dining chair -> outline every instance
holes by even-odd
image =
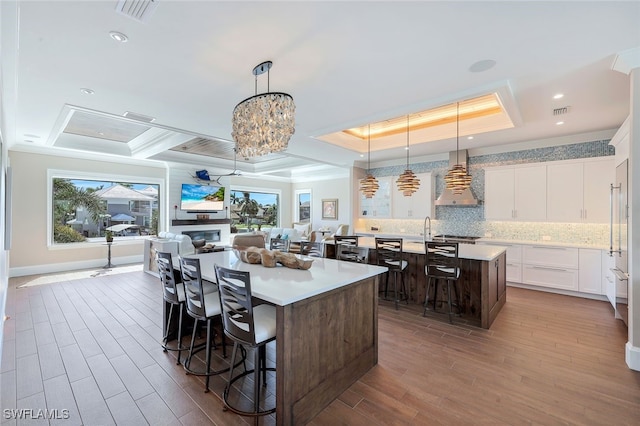
[[[377,264],[388,268],[385,278],[385,287],[384,292],[386,300],[389,281],[389,275],[393,274],[394,296],[395,309],[398,309],[398,303],[401,299],[408,304],[409,297],[405,282],[405,272],[409,263],[403,259],[403,242],[402,238],[382,238],[376,237],[375,241]],[[398,274],[400,277],[400,288],[398,288]]]
[[[223,399],[225,407],[235,413],[256,418],[275,412],[276,407],[260,410],[260,385],[267,386],[266,377],[266,371],[275,371],[274,367],[266,368],[266,344],[276,339],[276,306],[265,304],[254,305],[251,296],[251,286],[250,273],[246,271],[239,271],[215,265],[215,269],[219,287],[219,294],[224,334],[234,341],[230,369],[227,384],[224,390]],[[229,400],[229,395],[232,390],[234,383],[249,374],[253,374],[253,411],[244,410],[232,404]],[[253,370],[246,370],[234,378],[235,360],[238,349],[243,347],[253,348],[254,356]]]
[[[438,281],[445,280],[447,284],[446,288],[449,320],[452,324],[453,311],[452,307],[456,306],[459,311],[458,294],[456,287],[457,282],[460,276],[460,270],[458,252],[458,243],[454,242],[437,242],[425,242],[426,263],[425,268],[425,273],[427,277],[427,284],[423,316],[425,316],[428,309],[429,296],[432,284],[434,288],[433,297],[433,308],[435,312],[438,292]],[[456,293],[456,295],[452,297],[452,293]]]
[[[210,376],[220,374],[228,371],[229,367],[218,370],[211,369],[211,344],[215,350],[215,331],[213,325],[213,319],[222,315],[218,291],[205,293],[203,285],[200,263],[200,259],[180,257],[181,278],[184,284],[187,313],[194,319],[194,323],[188,356],[184,363],[184,368],[189,375],[206,376],[205,385],[205,392],[209,392],[209,382]],[[205,352],[206,366],[204,371],[197,371],[190,366],[196,354],[204,348]],[[206,329],[206,341],[202,344],[195,347],[196,333],[199,322],[204,322]],[[223,332],[221,337],[222,343],[223,357],[226,358],[226,340]]]
[[[303,255],[312,257],[316,257],[325,258],[325,244],[321,242],[301,242],[300,254]]]
[[[163,298],[165,302],[170,305],[169,312],[163,325],[164,332],[162,342],[162,347],[164,351],[177,351],[177,364],[181,364],[181,352],[186,349],[182,344],[183,313],[185,305],[185,295],[184,284],[176,278],[172,260],[172,253],[166,252],[156,252],[156,259],[158,271],[163,288]],[[174,307],[177,307],[178,311],[177,343],[175,347],[169,347],[168,342],[171,331],[171,323],[174,316]]]

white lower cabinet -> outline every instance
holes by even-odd
[[[581,249],[579,251],[579,292],[601,295],[603,294],[602,283],[602,250],[594,249]]]
[[[503,243],[498,243],[482,242],[478,242],[478,244],[501,246],[506,247],[506,278],[507,282],[522,283],[522,245]]]
[[[560,289],[574,291],[579,291],[579,250],[576,248],[549,246],[532,246],[524,245],[523,250],[522,282],[526,284]]]
[[[480,241],[476,244],[501,246],[506,247],[506,275],[507,281],[515,284],[519,283],[547,288],[598,295],[606,295],[615,306],[616,277],[609,270],[609,262],[613,262],[606,250],[546,245],[533,245]]]

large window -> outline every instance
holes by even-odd
[[[158,203],[159,184],[153,183],[119,182],[102,180],[78,179],[63,177],[52,177],[51,181],[52,219],[52,240],[54,244],[65,244],[89,241],[103,238],[109,233],[117,237],[134,237],[157,233],[159,208]]]
[[[231,233],[240,232],[247,232],[255,230],[259,230],[264,226],[269,228],[278,226],[279,218],[279,201],[280,197],[278,193],[260,192],[246,190],[242,190],[231,188],[230,192],[231,214],[232,223],[231,228]]]

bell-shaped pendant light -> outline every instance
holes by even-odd
[[[368,133],[368,161],[367,176],[360,180],[360,190],[366,198],[372,198],[375,194],[379,188],[378,180],[370,173],[370,126],[369,124]]]
[[[418,191],[420,184],[420,180],[416,176],[414,172],[409,168],[409,130],[410,132],[409,123],[409,116],[407,116],[407,147],[406,145],[407,157],[406,168],[402,174],[398,178],[396,182],[397,184],[398,190],[402,192],[404,196],[412,196],[414,192]]]
[[[459,103],[457,103],[456,138],[456,163],[447,173],[444,178],[446,188],[452,190],[454,194],[461,194],[464,190],[469,188],[471,184],[472,178],[468,173],[467,169],[463,165],[459,163],[458,152],[459,154]]]

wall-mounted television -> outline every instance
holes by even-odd
[[[198,213],[199,212],[212,212],[224,210],[225,187],[221,186],[194,184],[182,184],[180,206],[182,211]]]

